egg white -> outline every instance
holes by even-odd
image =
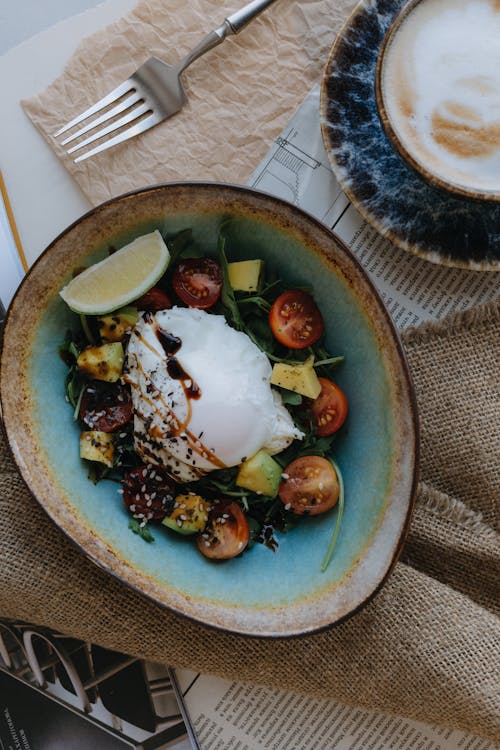
[[[124,378],[131,386],[134,411],[134,438],[136,451],[147,462],[162,466],[180,482],[193,481],[211,470],[237,465],[263,448],[273,455],[284,449],[294,440],[304,436],[295,426],[278,393],[270,387],[271,366],[267,358],[246,334],[230,327],[223,316],[208,313],[201,309],[176,307],[153,314],[141,315],[128,344],[126,369]],[[158,332],[168,333],[181,340],[180,348],[173,356],[186,375],[182,381],[170,376],[168,369],[168,355],[160,343]],[[190,388],[194,382],[199,389],[199,398],[189,398]]]

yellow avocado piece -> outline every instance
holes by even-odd
[[[282,470],[280,465],[267,453],[263,450],[260,450],[252,457],[241,464],[236,480],[237,485],[257,493],[272,497],[277,495],[281,477]]]
[[[114,452],[113,436],[109,433],[98,431],[82,431],[80,437],[80,457],[87,460],[102,463],[111,468],[113,466]]]
[[[258,258],[254,260],[238,261],[228,263],[229,282],[233,290],[250,292],[258,290],[261,277],[263,272],[264,262]]]
[[[310,356],[304,363],[296,364],[276,363],[273,367],[270,382],[274,385],[293,391],[312,399],[317,399],[321,390],[321,386],[313,366],[314,361],[314,357]]]
[[[115,382],[121,377],[124,361],[124,352],[122,344],[118,342],[102,344],[101,346],[90,346],[82,351],[77,360],[77,366],[81,370],[94,379],[110,382]]]
[[[162,524],[175,531],[185,535],[197,533],[203,531],[207,523],[208,519],[209,504],[199,495],[192,493],[178,495],[175,498],[175,505],[172,513],[167,516],[162,520]]]
[[[117,342],[122,341],[126,334],[130,332],[136,323],[138,318],[137,308],[132,306],[128,306],[107,315],[97,317],[100,336],[104,342]]]

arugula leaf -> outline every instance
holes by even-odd
[[[132,517],[129,521],[128,527],[133,533],[137,534],[145,541],[149,543],[154,543],[155,539],[147,525],[142,526],[136,519]]]
[[[272,354],[274,347],[274,341],[267,319],[254,315],[244,320],[244,329],[247,334],[256,345],[270,357]]]
[[[75,363],[83,348],[83,343],[77,342],[71,330],[67,330],[65,336],[63,343],[59,345],[58,350],[60,356],[67,365],[71,366]]]
[[[141,460],[135,450],[133,430],[133,420],[122,427],[119,431],[115,433],[114,444],[115,448],[114,457],[114,468],[118,474],[122,474],[126,471],[135,468],[141,464]]]
[[[318,374],[322,374],[327,377],[331,377],[334,369],[345,360],[345,356],[333,356],[324,346],[317,344],[314,348],[314,353],[315,357],[314,366],[318,370]]]
[[[75,406],[73,414],[73,418],[74,422],[79,420],[80,410],[81,403],[84,392],[84,384],[82,384]]]
[[[247,519],[249,527],[249,532],[250,532],[248,544],[246,549],[248,550],[252,548],[256,542],[259,542],[260,535],[262,527],[262,524],[257,521],[258,520],[252,517],[253,516],[248,516]]]
[[[196,486],[199,491],[232,497],[239,500],[243,507],[248,507],[247,496],[249,495],[249,491],[236,485],[236,478],[238,471],[238,467],[235,467],[231,470],[223,470],[213,472],[197,481]]]
[[[81,314],[80,319],[83,332],[89,344],[94,345],[96,341],[89,324],[89,319],[87,315]]]
[[[320,455],[324,456],[329,453],[336,438],[335,433],[330,436],[319,438],[315,437],[311,442],[311,446],[309,452],[311,454]]]
[[[218,250],[219,260],[221,267],[223,282],[221,294],[221,301],[230,317],[233,326],[238,330],[244,330],[244,326],[235,297],[234,292],[230,284],[229,280],[228,263],[225,251],[225,247],[226,239],[221,228],[219,232],[218,241]]]
[[[192,244],[192,229],[189,228],[181,231],[172,237],[166,240],[166,244],[170,254],[169,266],[173,266],[178,261],[182,253]]]
[[[261,296],[254,296],[249,297],[243,297],[245,296],[238,297],[238,304],[240,305],[251,304],[255,305],[266,313],[270,311],[272,305]]]
[[[340,529],[345,503],[345,499],[344,494],[345,494],[343,478],[342,474],[336,462],[332,458],[331,461],[336,472],[339,483],[339,496],[337,508],[337,515],[335,524],[328,548],[321,566],[321,571],[325,572],[333,554],[336,542]]]
[[[88,476],[89,480],[96,484],[108,475],[110,471],[109,467],[108,467],[102,463],[93,461],[87,461],[88,467]]]
[[[283,404],[293,406],[298,406],[302,404],[303,399],[302,395],[296,392],[283,388],[281,388],[280,391],[281,397]]]
[[[315,361],[313,366],[316,368],[328,366],[333,368],[345,360],[345,356],[331,356],[321,360]]]
[[[74,364],[67,373],[65,384],[66,394],[69,402],[75,410],[79,407],[79,404],[85,383],[85,379],[80,370]]]
[[[281,278],[277,276],[276,272],[274,273],[267,273],[268,281],[267,285],[263,286],[260,291],[260,295],[263,299],[268,295],[274,301],[285,289]],[[276,277],[271,280],[271,276]]]

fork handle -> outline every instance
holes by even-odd
[[[234,34],[238,33],[252,20],[263,11],[273,4],[277,0],[253,0],[239,10],[227,17],[226,21],[230,26]]]
[[[275,0],[253,0],[239,10],[227,17],[222,25],[205,36],[196,47],[191,50],[176,66],[179,74],[181,73],[198,58],[224,41],[226,37],[240,32],[246,25],[263,11],[277,1]]]

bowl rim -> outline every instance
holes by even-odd
[[[374,284],[349,247],[315,216],[283,199],[264,191],[232,183],[202,180],[198,181],[176,181],[161,183],[132,190],[110,199],[94,207],[79,217],[55,237],[40,254],[24,277],[9,305],[1,334],[0,349],[0,412],[3,432],[9,452],[29,492],[65,536],[84,556],[121,583],[139,593],[154,603],[191,622],[215,630],[249,638],[281,639],[298,638],[321,632],[344,622],[366,606],[383,588],[401,554],[408,534],[415,505],[419,477],[420,441],[418,406],[409,365],[399,332]],[[32,486],[29,468],[20,461],[5,420],[5,398],[2,374],[5,367],[4,345],[18,300],[38,265],[43,262],[54,246],[84,221],[91,219],[107,208],[140,195],[179,188],[183,189],[226,190],[238,196],[253,195],[263,200],[273,202],[286,211],[297,214],[321,232],[327,235],[361,276],[371,294],[385,325],[390,333],[406,392],[412,441],[411,452],[411,480],[408,484],[408,492],[404,499],[406,510],[403,521],[399,524],[397,540],[391,540],[393,552],[377,584],[358,604],[336,619],[296,630],[290,629],[284,632],[272,628],[259,632],[206,620],[161,599],[152,591],[147,590],[114,569],[86,547],[81,540],[76,539],[38,496]]]

